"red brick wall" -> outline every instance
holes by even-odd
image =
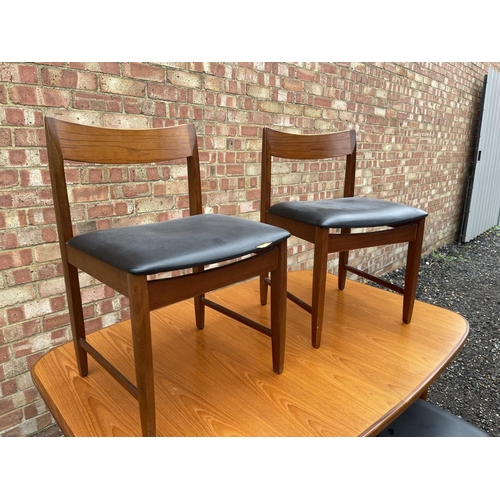
[[[28,369],[50,348],[70,339],[45,148],[43,117],[48,115],[82,123],[113,127],[156,127],[194,121],[200,140],[205,205],[215,212],[258,219],[259,205],[261,126],[320,133],[353,128],[357,131],[359,164],[358,193],[407,203],[429,211],[424,249],[426,253],[455,240],[459,229],[466,177],[471,164],[484,76],[491,65],[500,71],[500,63],[56,63],[50,64],[0,63],[0,435],[31,435],[54,422],[33,384]],[[183,179],[183,166],[159,166],[126,171],[116,167],[91,168],[84,174],[76,167],[70,171],[69,182],[83,181],[83,187],[70,189],[75,206],[74,217],[79,231],[107,226],[110,215],[118,215],[124,224],[134,216],[145,222],[183,214],[185,194],[168,179]],[[317,162],[302,175],[295,173],[295,165],[280,164],[276,189],[277,197],[302,195],[307,185],[310,198],[338,191],[339,175],[327,174],[325,163]],[[89,331],[127,318],[126,300],[86,276],[83,297]],[[368,262],[366,251],[354,252],[351,260],[383,273],[402,265],[403,246],[374,250]],[[310,247],[292,238],[289,253],[289,269],[297,269],[311,266]],[[109,184],[102,190],[95,186],[101,179]]]

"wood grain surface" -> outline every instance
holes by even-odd
[[[313,349],[310,338],[310,315],[291,302],[287,303],[287,333],[284,372],[278,376],[272,369],[270,338],[212,310],[207,310],[204,331],[196,328],[192,301],[181,302],[152,312],[152,326],[157,425],[157,436],[355,436],[374,435],[413,402],[435,379],[461,348],[467,336],[468,324],[460,315],[432,305],[416,302],[412,324],[404,324],[400,317],[402,296],[352,281],[340,292],[336,287],[336,277],[328,274],[324,329],[321,348]],[[35,383],[66,436],[141,436],[137,401],[93,360],[89,359],[89,375],[83,379],[78,375],[73,346],[69,343],[50,351],[31,369]],[[88,335],[88,341],[130,378],[135,381],[129,322],[124,322]],[[206,295],[268,325],[269,321],[269,306],[260,306],[258,280],[253,280]],[[288,274],[288,290],[306,300],[310,300],[312,273],[308,270]]]

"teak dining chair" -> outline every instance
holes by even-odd
[[[88,375],[88,353],[138,400],[142,432],[146,436],[156,436],[155,401],[150,316],[150,311],[193,297],[196,322],[198,329],[204,328],[204,307],[209,306],[271,337],[273,371],[282,373],[284,361],[286,307],[286,244],[289,232],[271,225],[236,217],[203,213],[197,137],[193,124],[142,130],[109,129],[70,123],[47,117],[45,123],[48,157],[64,275],[74,343],[80,376]],[[74,235],[65,172],[66,161],[83,162],[82,170],[89,164],[119,165],[135,165],[180,160],[187,160],[189,203],[189,216],[160,222],[121,227],[119,223],[114,227]],[[134,384],[96,350],[86,338],[78,271],[83,271],[129,298],[136,380]],[[206,292],[267,273],[271,272],[273,283],[270,327],[258,323],[205,298]],[[187,269],[181,276],[167,277],[157,274]]]
[[[410,324],[415,298],[420,262],[426,212],[403,204],[377,199],[354,196],[356,165],[356,138],[354,130],[335,133],[317,134],[294,134],[263,128],[262,155],[261,221],[286,229],[293,235],[314,244],[312,299],[310,305],[289,292],[287,297],[310,313],[312,344],[316,348],[320,347],[323,319],[328,254],[339,252],[338,286],[341,291],[345,287],[347,270],[403,295],[403,321]],[[313,201],[288,201],[272,204],[272,157],[290,160],[315,160],[345,157],[345,172],[343,197]],[[348,265],[349,250],[408,242],[405,287],[397,286],[373,275]],[[261,276],[261,303],[266,303],[268,277]],[[371,228],[364,232],[350,232],[356,228]]]

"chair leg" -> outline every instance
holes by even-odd
[[[416,294],[420,264],[424,231],[425,223],[425,218],[421,218],[417,223],[416,236],[414,241],[410,242],[408,246],[407,257],[403,303],[403,322],[409,324],[411,321]]]
[[[339,252],[338,276],[338,287],[341,291],[345,288],[347,273],[346,267],[348,263],[349,255],[349,251]],[[347,234],[352,231],[348,228],[346,229],[341,229],[341,234]]]
[[[194,297],[195,317],[196,325],[199,330],[204,329],[205,319],[205,305],[202,300],[205,296],[204,294],[199,296]],[[195,273],[204,271],[204,266],[193,268],[193,272]]]
[[[284,358],[286,331],[287,284],[287,243],[286,240],[278,244],[278,264],[276,269],[271,272],[271,327],[272,351],[273,371],[278,374],[282,373],[284,365]]]
[[[152,354],[150,317],[148,288],[146,276],[129,275],[128,281],[131,323],[138,397],[141,425],[143,436],[156,436],[155,398],[154,389],[153,359]]]
[[[318,348],[320,347],[323,322],[325,299],[326,280],[328,256],[329,230],[328,229],[316,227],[313,270],[312,298],[311,311],[311,334],[313,347]]]
[[[266,278],[268,278],[268,274],[264,275],[261,275],[259,280],[260,282],[260,301],[263,306],[267,304],[268,290],[268,285],[266,281]]]
[[[80,346],[80,339],[85,339],[85,328],[82,305],[80,288],[78,274],[78,269],[70,264],[66,263],[66,268],[65,272],[67,296],[73,340],[78,368],[80,376],[85,377],[88,375],[88,356],[86,351]]]
[[[205,296],[203,295],[199,296],[194,297],[195,314],[196,324],[197,328],[201,330],[202,329],[204,328],[205,320],[205,306],[203,302],[202,303],[202,298]]]
[[[347,273],[347,271],[345,267],[348,263],[349,251],[339,253],[338,276],[338,287],[341,291],[345,288]]]

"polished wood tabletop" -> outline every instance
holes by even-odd
[[[461,348],[468,334],[468,322],[458,314],[417,300],[411,325],[401,322],[402,296],[350,280],[343,291],[336,289],[336,276],[328,275],[324,326],[321,348],[315,349],[310,345],[310,315],[291,302],[287,303],[287,334],[284,372],[278,376],[272,369],[270,338],[212,310],[207,310],[205,330],[196,330],[192,301],[181,302],[152,313],[152,328],[158,436],[374,436],[420,396],[447,366]],[[78,375],[72,342],[49,351],[31,370],[35,383],[60,427],[67,436],[141,436],[137,401],[94,361],[89,360],[89,375],[83,379]],[[128,321],[89,334],[88,339],[127,376],[134,380],[133,355]],[[208,294],[221,302],[263,322],[269,321],[269,306],[260,306],[258,280],[253,280]],[[312,275],[309,270],[288,273],[288,290],[309,301]]]

